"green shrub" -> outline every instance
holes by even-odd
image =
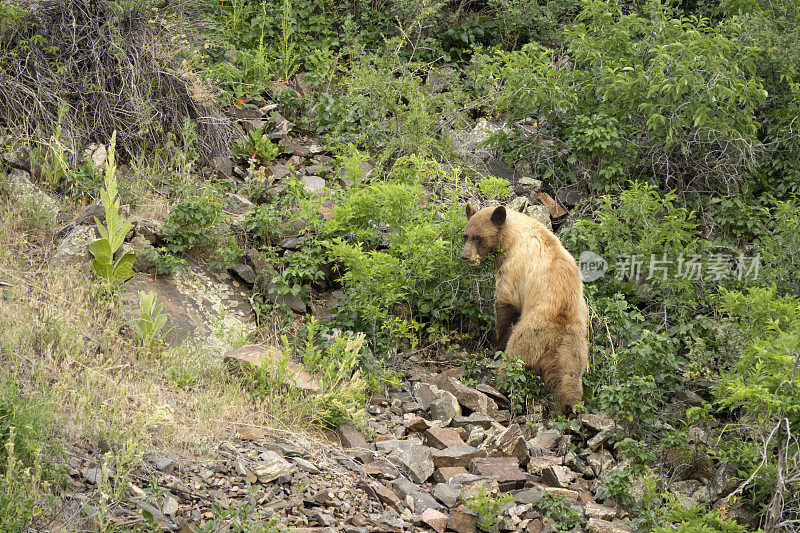
[[[510,182],[504,179],[496,177],[491,177],[480,180],[477,185],[484,197],[490,200],[502,200],[510,198],[511,194],[510,186]]]
[[[484,531],[498,531],[498,524],[500,517],[500,507],[504,504],[514,500],[510,494],[495,495],[489,492],[484,485],[476,494],[467,499],[466,504],[467,507],[478,514],[478,527]]]
[[[473,271],[460,259],[461,237],[465,220],[462,205],[453,199],[448,203],[426,203],[420,186],[393,182],[375,182],[349,190],[334,209],[332,218],[326,224],[328,258],[338,266],[339,279],[346,294],[336,319],[344,328],[366,332],[374,344],[384,347],[395,346],[400,339],[416,345],[427,328],[424,324],[444,326],[467,333],[469,324],[486,323],[491,315],[491,291],[486,270]],[[473,301],[472,296],[479,296],[478,302]]]
[[[163,228],[166,242],[166,248],[173,253],[184,253],[198,246],[212,249],[221,240],[222,232],[220,226],[224,220],[224,215],[221,201],[215,192],[207,190],[203,193],[181,200],[172,207]]]

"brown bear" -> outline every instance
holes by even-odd
[[[467,222],[464,232],[465,245],[462,254],[462,259],[474,266],[490,253],[496,252],[495,293],[497,348],[521,359],[525,366],[541,375],[549,389],[553,391],[562,412],[566,413],[582,399],[582,375],[588,364],[587,324],[588,310],[583,293],[583,285],[575,260],[556,236],[539,222],[525,215],[501,206],[484,208],[477,211],[468,203],[466,207]]]

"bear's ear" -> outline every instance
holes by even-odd
[[[468,220],[476,213],[476,210],[470,205],[469,201],[466,205],[466,216]]]
[[[497,226],[501,226],[505,222],[506,216],[506,210],[504,206],[498,206],[493,210],[491,217],[491,221]]]

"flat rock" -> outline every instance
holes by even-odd
[[[543,483],[550,487],[568,488],[569,484],[574,480],[575,476],[568,467],[555,465],[544,468],[541,475]]]
[[[501,490],[506,491],[516,489],[523,488],[527,479],[525,473],[520,469],[518,460],[513,457],[487,457],[485,458],[475,458],[470,463],[469,470],[475,474],[497,482]]]
[[[465,467],[461,466],[454,467],[441,467],[436,470],[434,474],[434,479],[439,483],[449,483],[451,479],[455,476],[460,474],[464,474],[468,473]]]
[[[402,442],[386,457],[409,475],[414,482],[419,483],[423,483],[433,474],[435,467],[432,457],[431,448],[419,444],[413,441],[417,439],[408,439]]]
[[[612,429],[616,427],[615,421],[607,415],[603,414],[581,414],[578,418],[582,426],[587,428],[595,432]]]
[[[336,430],[337,435],[343,448],[349,449],[349,448],[372,449],[375,448],[368,443],[366,439],[357,426],[351,423],[339,425]]]
[[[599,432],[593,437],[587,441],[587,445],[592,451],[596,451],[602,447],[605,443],[611,436],[613,430],[609,429],[604,429]]]
[[[415,382],[412,389],[414,398],[421,405],[423,409],[428,409],[431,403],[439,398],[441,395],[438,388],[431,384],[423,382]]]
[[[437,468],[450,467],[467,467],[472,459],[479,457],[486,457],[487,451],[465,445],[455,445],[442,450],[433,450],[432,455],[434,464]]]
[[[377,499],[382,503],[400,512],[405,506],[402,500],[390,489],[381,483],[375,482],[370,482],[367,486],[376,499]],[[368,495],[371,493],[367,490]]]
[[[226,271],[214,272],[203,266],[190,264],[187,269],[178,271],[169,276],[159,276],[155,278],[150,274],[138,273],[124,285],[124,301],[132,309],[138,309],[139,291],[156,292],[158,304],[163,304],[163,311],[168,318],[166,328],[175,327],[175,332],[166,338],[170,345],[187,341],[206,349],[211,353],[224,353],[234,347],[236,339],[245,338],[255,330],[255,320],[251,306],[247,303],[251,292],[249,288],[233,278]]]
[[[269,483],[284,475],[292,474],[297,468],[287,461],[277,453],[272,451],[264,451],[259,456],[260,461],[249,464],[248,467],[258,479],[259,483]]]
[[[449,530],[458,533],[475,533],[477,530],[477,526],[478,518],[475,512],[465,510],[458,510],[452,513],[448,521],[447,528]]]
[[[90,243],[97,239],[94,226],[76,226],[69,232],[59,244],[54,254],[48,263],[49,269],[54,269],[66,266],[89,264],[92,260],[92,256],[88,248]]]
[[[395,467],[389,462],[383,459],[378,459],[364,465],[364,473],[372,477],[390,480],[396,479],[400,474],[396,467]]]
[[[631,533],[631,528],[625,525],[596,518],[590,518],[586,525],[586,533]]]
[[[249,345],[226,352],[223,359],[232,372],[250,375],[257,371],[267,371],[274,379],[279,380],[305,392],[317,393],[322,389],[319,381],[308,373],[299,363],[290,359],[285,359],[282,353],[276,348],[253,345]]]
[[[449,517],[445,514],[438,510],[430,508],[424,511],[421,516],[422,521],[438,533],[443,533],[447,528]]]
[[[429,509],[435,509],[440,510],[445,508],[432,496],[426,492],[416,491],[406,496],[406,501],[414,514],[420,514]]]
[[[544,470],[552,466],[561,464],[561,459],[555,456],[549,455],[543,455],[545,456],[532,457],[527,465],[527,471],[532,474],[540,476]]]
[[[455,416],[452,421],[451,426],[459,428],[464,428],[475,425],[475,426],[479,426],[486,430],[490,429],[494,423],[494,419],[490,416],[477,413],[472,413],[468,416]]]
[[[175,497],[170,494],[166,494],[163,501],[161,510],[164,515],[170,516],[176,514],[179,508],[178,502]]]
[[[584,511],[587,517],[610,521],[616,516],[616,509],[592,502],[587,502],[584,507]]]
[[[516,502],[520,504],[531,504],[541,502],[544,496],[545,491],[536,487],[532,487],[515,491],[510,493],[514,500]]]
[[[463,384],[455,378],[451,377],[438,383],[440,388],[454,395],[459,404],[473,412],[489,416],[493,416],[497,411],[497,406],[495,402],[482,392]]]
[[[325,179],[317,176],[304,176],[302,179],[304,189],[306,193],[314,195],[323,195],[327,192]]]
[[[455,429],[433,427],[425,430],[423,437],[423,442],[430,447],[441,450],[451,446],[462,445],[466,445]]]
[[[530,446],[547,449],[553,449],[557,446],[558,442],[562,435],[560,431],[552,429],[550,430],[543,430],[538,433],[536,437],[527,442]]]
[[[447,507],[453,508],[457,505],[462,493],[462,485],[445,483],[437,483],[433,493],[434,497]]]

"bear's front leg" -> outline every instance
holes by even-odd
[[[518,321],[520,317],[520,312],[517,308],[510,304],[500,302],[496,302],[495,306],[496,314],[496,324],[497,346],[497,350],[501,351],[505,351],[514,326]]]

